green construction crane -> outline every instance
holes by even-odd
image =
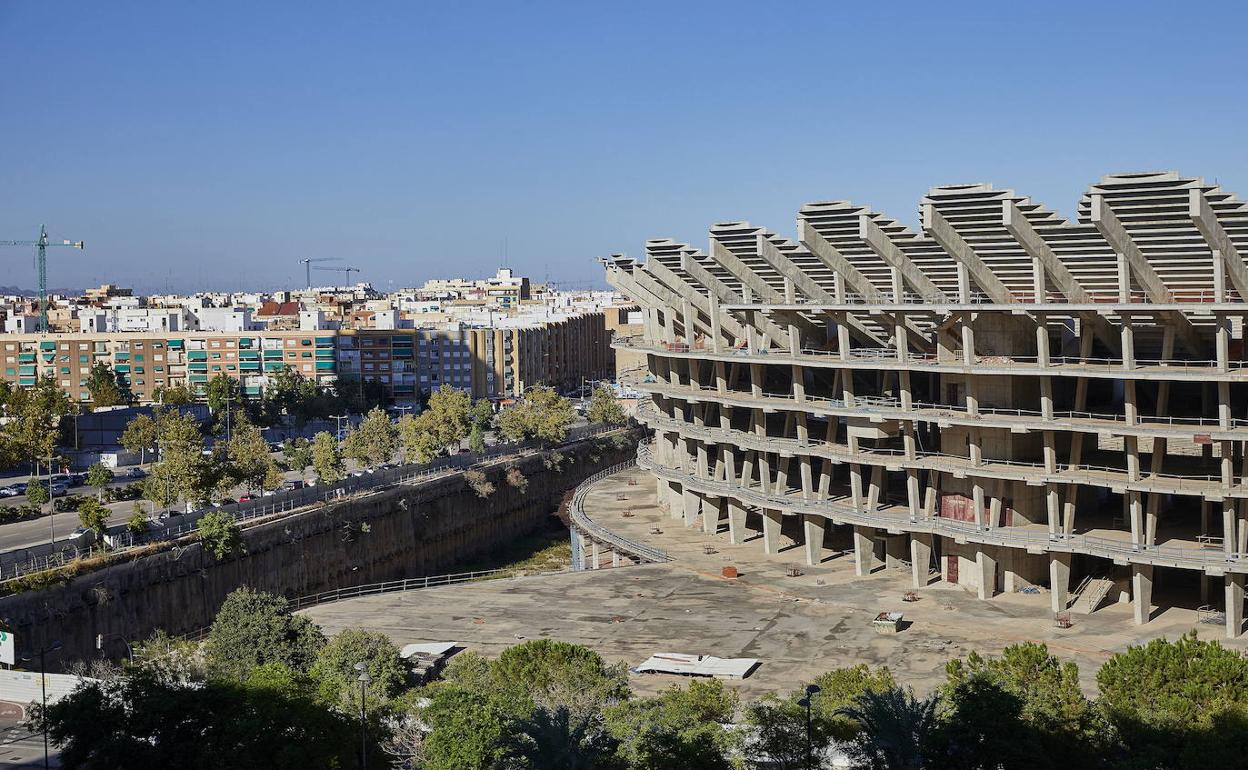
[[[84,242],[80,241],[76,242],[65,240],[59,243],[50,243],[48,237],[45,225],[41,225],[39,239],[35,241],[11,240],[0,240],[0,246],[33,246],[37,248],[36,258],[38,278],[38,294],[40,318],[39,323],[39,332],[47,333],[48,328],[47,268],[46,249],[50,246],[59,246],[84,249]]]

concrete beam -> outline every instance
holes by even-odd
[[[792,280],[796,289],[814,301],[827,304],[836,304],[835,297],[825,290],[804,271],[798,267],[790,260],[764,235],[760,233],[757,238],[757,254],[766,262],[780,273]],[[859,336],[878,347],[883,347],[886,342],[856,320],[847,315],[846,320]],[[924,341],[922,335],[909,329],[907,330],[917,335],[921,345]]]
[[[922,217],[924,229],[956,260],[965,266],[970,276],[975,282],[996,304],[1013,304],[1014,299],[1008,288],[995,274],[975,251],[935,208],[932,204],[928,203],[922,206]]]
[[[873,285],[867,277],[852,264],[805,219],[800,219],[798,223],[799,233],[799,241],[829,268],[841,277],[854,292],[862,295],[869,304],[885,304],[889,299]]]
[[[694,308],[706,318],[707,322],[700,325],[709,330],[712,313],[709,300],[692,286],[657,260],[650,260],[644,266],[634,270],[633,277],[645,286],[647,281],[652,281],[665,288],[681,299],[690,302]],[[726,314],[721,314],[719,324],[732,338],[743,338],[745,334],[743,327],[737,320]]]
[[[885,262],[899,271],[904,282],[920,295],[931,298],[939,298],[943,301],[943,292],[906,255],[868,215],[864,214],[859,217],[859,236]]]
[[[1202,189],[1190,189],[1189,194],[1189,215],[1209,246],[1214,252],[1214,260],[1221,258],[1226,276],[1242,299],[1248,301],[1248,271],[1237,248],[1217,218]]]
[[[683,254],[681,261],[682,269],[717,297],[720,302],[726,304],[742,304],[742,298],[710,272],[689,254]],[[768,319],[762,317],[761,324],[763,332],[776,341],[783,347],[788,348],[790,344],[788,332],[784,330]]]
[[[1091,195],[1091,218],[1094,225],[1111,247],[1124,258],[1129,266],[1133,281],[1147,294],[1154,303],[1167,303],[1170,299],[1168,290],[1158,274],[1119,219],[1106,202],[1103,195]],[[1185,345],[1194,353],[1201,353],[1203,349],[1200,339],[1190,322],[1182,313],[1164,313],[1165,320],[1173,325]]]

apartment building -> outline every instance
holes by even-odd
[[[605,260],[608,281],[643,306],[643,331],[617,347],[647,355],[649,401],[639,412],[653,436],[639,451],[639,463],[654,474],[661,503],[674,517],[742,543],[748,529],[761,530],[762,549],[775,554],[783,534],[800,540],[809,563],[820,563],[831,540],[852,548],[855,571],[907,570],[916,588],[937,581],[960,584],[987,600],[1002,592],[1039,591],[1023,601],[1047,602],[1059,620],[1116,601],[1130,602],[1137,625],[1172,607],[1201,607],[1201,618],[1224,622],[1229,637],[1242,634],[1248,551],[1248,361],[1244,359],[1243,320],[1248,314],[1248,205],[1217,186],[1172,172],[1107,175],[1082,195],[1073,221],[1020,194],[983,184],[936,187],[921,202],[918,230],[867,207],[844,201],[810,203],[798,212],[796,240],[742,221],[714,225],[706,251],[667,239],[647,241],[645,264],[619,255]]]

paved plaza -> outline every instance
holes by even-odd
[[[1195,610],[1168,608],[1143,627],[1133,625],[1130,603],[1109,604],[1090,616],[1076,615],[1071,629],[1055,628],[1047,595],[1005,594],[980,602],[972,591],[940,583],[918,590],[919,602],[904,603],[901,596],[910,589],[909,571],[881,569],[861,579],[854,576],[852,553],[828,549],[820,566],[804,566],[799,538],[786,537],[780,554],[765,556],[757,532],[741,545],[729,545],[727,533],[709,534],[683,524],[655,506],[655,484],[644,471],[630,470],[595,486],[584,507],[595,521],[624,536],[665,548],[674,559],[669,563],[493,581],[348,600],[311,608],[305,613],[331,633],[353,626],[387,632],[397,644],[422,641],[452,641],[490,656],[524,640],[546,637],[588,645],[610,660],[635,665],[657,651],[760,658],[761,666],[748,679],[734,684],[747,696],[798,687],[823,670],[859,663],[888,664],[901,680],[924,692],[942,681],[945,662],[974,650],[994,654],[1009,644],[1026,640],[1044,641],[1052,651],[1079,663],[1085,689],[1093,691],[1095,670],[1110,654],[1145,639],[1178,635],[1195,627],[1201,637],[1243,648],[1243,641],[1225,641],[1222,626],[1199,624]],[[870,621],[881,610],[903,610],[909,625],[897,634],[878,634]],[[643,674],[632,678],[635,690],[652,693],[677,679]],[[721,578],[722,567],[734,565],[740,573],[737,579]],[[788,575],[796,565],[801,575]]]

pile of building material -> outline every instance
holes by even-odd
[[[656,673],[711,677],[727,679],[745,679],[760,663],[759,659],[747,658],[722,658],[706,655],[696,655],[680,653],[663,652],[655,654],[639,665],[630,670],[636,673]]]

